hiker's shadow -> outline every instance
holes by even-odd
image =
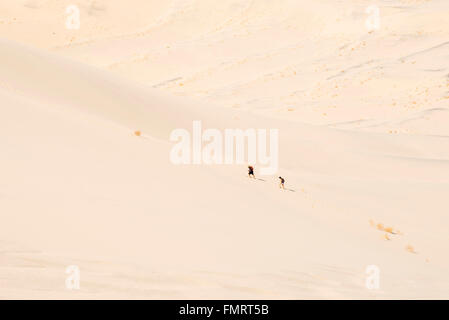
[[[257,180],[265,182],[266,180],[259,178],[254,178]]]
[[[295,190],[291,189],[285,188],[286,191],[295,192],[297,192]]]

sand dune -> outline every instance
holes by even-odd
[[[3,154],[0,169],[0,298],[447,298],[449,283],[447,192],[449,185],[449,156],[447,88],[449,30],[443,23],[449,9],[446,1],[380,1],[383,28],[370,34],[364,28],[366,1],[351,1],[351,5],[329,1],[304,2],[220,1],[220,5],[205,1],[136,1],[126,6],[119,1],[81,1],[81,29],[65,30],[63,23],[65,5],[58,1],[2,1],[0,12],[0,95],[0,144]],[[278,190],[276,175],[249,181],[245,166],[173,165],[168,158],[173,144],[168,138],[174,128],[191,128],[193,120],[201,120],[205,128],[278,128],[280,133],[279,174],[287,178],[287,191]],[[66,266],[77,265],[81,271],[81,290],[65,289]],[[380,289],[370,290],[365,287],[367,265],[377,265],[381,271]]]

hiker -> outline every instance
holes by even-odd
[[[251,166],[248,166],[248,175],[250,179],[251,177],[252,176],[255,180],[254,170],[255,169]]]
[[[285,183],[285,179],[280,176],[279,175],[280,182],[279,186],[280,188],[285,190],[284,183]]]

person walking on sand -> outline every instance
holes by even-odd
[[[254,170],[255,169],[251,166],[248,166],[248,175],[250,179],[251,177],[252,176],[255,180]]]
[[[280,188],[285,190],[284,183],[285,183],[285,179],[280,176],[279,177],[280,181],[279,186]]]

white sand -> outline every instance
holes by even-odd
[[[365,26],[367,1],[256,1],[236,0],[219,1],[80,0],[81,29],[65,29],[65,8],[70,2],[55,0],[5,0],[0,3],[0,239],[0,298],[192,298],[364,298],[449,298],[449,125],[449,3],[445,0],[376,1],[381,11],[381,28],[369,34]],[[194,119],[202,120],[204,128],[280,128],[280,175],[286,177],[288,191],[279,191],[276,176],[261,177],[264,181],[247,179],[245,166],[174,166],[169,160],[169,134],[174,128],[190,128]],[[81,290],[67,290],[65,269],[72,264],[81,269]],[[380,289],[370,290],[365,287],[367,265],[377,265],[380,270]],[[393,228],[394,235],[376,228],[379,223]],[[141,138],[132,132],[142,130]]]

